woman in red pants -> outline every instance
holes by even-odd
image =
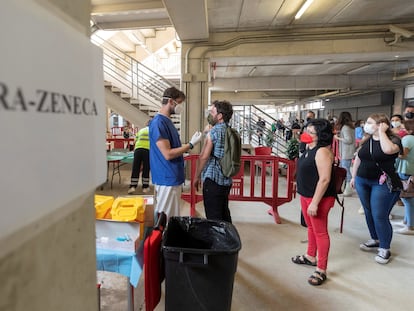
[[[308,246],[306,254],[293,257],[292,260],[295,264],[300,264],[316,266],[316,270],[308,279],[309,284],[314,285],[320,285],[324,283],[327,277],[327,264],[330,245],[330,240],[327,228],[328,215],[331,208],[333,207],[335,199],[335,192],[333,184],[331,182],[333,155],[330,147],[332,143],[333,137],[332,126],[328,120],[324,119],[313,119],[308,124],[300,137],[301,141],[307,145],[305,151],[298,160],[297,171],[297,191],[301,196],[301,208],[308,228]]]

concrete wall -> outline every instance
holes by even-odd
[[[56,207],[55,212],[36,223],[31,224],[10,236],[7,241],[0,241],[1,250],[0,255],[0,311],[10,311],[81,310],[97,310],[94,213],[93,202],[93,191],[85,188],[85,194],[72,200],[69,205]],[[85,36],[89,36],[90,1],[80,0],[35,0],[72,26]],[[24,187],[32,187],[23,182],[14,186],[21,187],[24,196]],[[67,212],[69,209],[74,212]]]

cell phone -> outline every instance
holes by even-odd
[[[382,172],[384,173],[380,176],[379,180],[379,184],[381,185],[385,183],[387,176],[385,172]]]

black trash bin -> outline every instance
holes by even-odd
[[[238,253],[241,248],[241,242],[237,230],[231,223],[190,217],[171,217],[163,237],[163,244],[162,248],[165,261],[165,311],[193,311],[197,310],[210,311],[223,311],[230,310],[231,306],[234,278],[237,267]]]

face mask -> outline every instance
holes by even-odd
[[[181,113],[183,110],[183,104],[177,104],[174,108],[174,114],[181,114]]]
[[[405,114],[405,118],[408,119],[410,119],[414,118],[414,113],[412,112],[408,112]]]
[[[307,119],[306,117],[306,122],[308,122],[312,119],[309,117]]]
[[[216,119],[215,121],[212,115],[210,113],[207,118],[208,123],[213,126],[217,123]]]
[[[393,128],[401,126],[401,122],[399,121],[392,121],[391,124]]]
[[[303,132],[300,136],[300,141],[303,143],[308,144],[313,142],[313,138],[309,133],[305,132]]]
[[[373,127],[376,125],[372,124],[365,124],[364,126],[364,130],[366,133],[371,135],[374,134],[374,133],[376,129]]]

